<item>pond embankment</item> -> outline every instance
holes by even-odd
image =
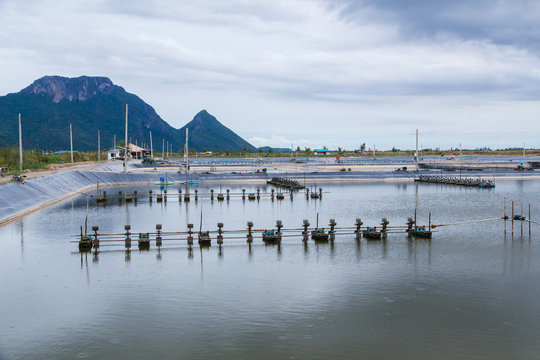
[[[166,176],[168,181],[181,182],[186,180],[185,174],[155,172],[151,173],[129,173],[105,171],[68,171],[30,179],[23,183],[15,182],[0,186],[0,226],[41,208],[67,198],[96,188],[96,185],[105,186],[152,184],[158,181],[160,176]],[[413,173],[404,171],[391,171],[383,172],[379,171],[345,172],[330,172],[289,173],[288,178],[311,183],[315,181],[325,182],[330,181],[411,181],[415,178]],[[229,173],[221,174],[201,173],[199,174],[189,174],[188,179],[206,183],[263,183],[276,174],[256,173]],[[502,179],[516,178],[516,173],[508,172],[500,172],[493,178]],[[535,179],[539,177],[532,174],[518,174],[519,178]],[[487,174],[479,172],[467,176],[486,176]]]

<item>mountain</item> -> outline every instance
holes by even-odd
[[[115,134],[117,141],[124,139],[125,123],[125,105],[128,104],[128,136],[133,143],[149,145],[149,132],[152,131],[153,142],[155,151],[161,151],[163,140],[172,145],[173,151],[182,150],[185,140],[185,127],[190,128],[190,147],[200,151],[205,147],[209,149],[239,151],[245,146],[251,150],[255,149],[205,111],[201,111],[195,118],[182,129],[175,129],[162,119],[153,108],[137,96],[112,83],[109,78],[83,76],[75,78],[69,78],[57,76],[44,76],[19,92],[0,97],[0,147],[13,146],[18,145],[18,127],[17,114],[22,113],[23,147],[50,150],[60,150],[69,149],[69,123],[73,125],[73,149],[84,151],[97,149],[97,130],[101,131],[101,149],[112,146]]]
[[[245,149],[252,152],[256,151],[257,149],[232,131],[223,125],[213,116],[205,110],[201,110],[190,122],[180,129],[180,134],[185,134],[185,130],[188,129],[189,139],[189,147],[194,148],[200,151],[204,149],[209,150],[222,150],[239,151]]]
[[[282,148],[276,147],[265,146],[257,148],[263,152],[268,152],[270,148],[272,151],[273,152],[278,152],[289,153],[293,151],[289,148]]]

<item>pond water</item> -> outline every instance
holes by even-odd
[[[252,359],[448,358],[479,359],[537,358],[540,351],[540,248],[537,243],[539,228],[534,224],[530,239],[527,225],[515,224],[515,235],[505,234],[503,220],[437,228],[432,240],[409,240],[405,234],[389,234],[387,241],[356,241],[353,235],[338,236],[333,243],[316,244],[310,239],[305,246],[300,237],[284,238],[281,246],[266,246],[257,238],[249,249],[245,239],[225,240],[224,246],[189,250],[185,242],[166,242],[158,251],[153,242],[149,251],[139,251],[135,242],[128,253],[121,244],[102,244],[98,252],[80,254],[70,235],[78,233],[86,214],[86,198],[81,195],[50,206],[0,228],[0,359],[151,359]],[[324,227],[332,217],[339,226],[352,226],[358,216],[369,226],[378,226],[383,216],[393,225],[403,225],[415,210],[415,184],[409,182],[319,183],[326,192],[321,200],[306,199],[302,194],[279,202],[264,197],[259,201],[243,201],[236,197],[224,202],[201,200],[187,204],[172,197],[165,203],[143,201],[128,205],[109,200],[106,206],[90,204],[87,225],[99,225],[101,232],[123,232],[124,224],[130,224],[133,232],[151,232],[159,222],[165,231],[185,231],[188,222],[198,229],[202,205],[204,229],[215,230],[217,222],[224,222],[224,230],[245,228],[247,221],[253,221],[256,228],[272,228],[278,218],[289,228],[299,228],[304,218],[315,224],[317,212]],[[503,216],[504,198],[516,201],[516,213],[531,202],[533,218],[539,213],[540,181],[497,181],[497,187],[491,190],[420,184],[418,188],[418,223],[427,223],[428,212],[432,213],[432,223],[440,224]],[[234,192],[255,191],[256,185],[222,185]],[[133,190],[146,193],[150,186],[108,188],[108,193]],[[220,187],[216,184],[198,186],[201,194]],[[262,192],[270,190],[261,184]]]

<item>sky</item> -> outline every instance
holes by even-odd
[[[364,142],[369,149],[414,149],[415,129],[419,129],[422,148],[500,148],[515,147],[540,148],[540,1],[510,0],[408,0],[232,0],[164,1],[0,0],[0,95],[17,92],[44,75],[79,76],[84,75],[105,76],[150,104],[165,121],[178,128],[190,121],[198,111],[205,109],[234,131],[256,146],[358,149]]]

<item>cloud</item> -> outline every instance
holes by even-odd
[[[250,143],[257,147],[267,146],[276,147],[283,147],[290,148],[294,141],[289,139],[284,136],[276,135],[272,135],[269,137],[253,136],[248,139]]]
[[[442,1],[418,0],[405,2],[398,0],[333,0],[330,4],[341,9],[340,16],[347,21],[358,22],[364,22],[367,18],[381,22],[392,23],[396,25],[403,39],[410,41],[433,38],[441,34],[451,34],[458,38],[468,40],[484,40],[497,44],[518,46],[533,51],[538,52],[537,44],[540,39],[540,33],[538,25],[540,21],[540,2],[533,0],[501,0],[497,1],[483,0],[472,1],[464,0]]]
[[[386,141],[389,145],[397,143],[401,132],[412,127],[441,130],[433,139],[442,143],[449,124],[472,127],[478,132],[497,123],[501,139],[507,138],[505,128],[509,118],[533,131],[538,131],[538,94],[540,90],[540,61],[537,43],[540,39],[540,3],[533,1],[471,1],[325,0],[280,0],[276,1],[250,0],[180,2],[135,0],[128,2],[103,0],[94,2],[58,0],[53,3],[39,0],[25,2],[0,0],[0,94],[17,91],[43,75],[104,75],[151,104],[163,118],[176,126],[184,125],[202,108],[213,109],[212,113],[236,131],[272,146],[288,146],[308,137],[314,143],[330,146],[346,143],[354,146],[364,138],[396,136]],[[486,141],[478,135],[477,142]]]

